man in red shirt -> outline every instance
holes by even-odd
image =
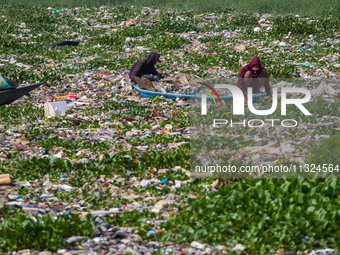
[[[262,66],[259,57],[255,56],[254,56],[249,64],[243,67],[242,68],[239,73],[238,82],[238,86],[243,92],[246,98],[247,94],[247,88],[251,86],[253,94],[255,94],[259,93],[263,85],[268,96],[270,96],[271,92],[269,84],[269,78],[267,70]]]

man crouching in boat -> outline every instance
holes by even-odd
[[[158,62],[163,62],[160,60],[160,56],[161,55],[156,52],[151,52],[148,57],[147,59],[137,61],[132,67],[130,70],[130,72],[129,76],[131,80],[132,86],[139,82],[135,79],[135,77],[140,78],[144,78],[150,81],[159,81],[159,79],[165,77],[169,75],[168,73],[160,73],[156,71],[155,64]]]
[[[243,91],[245,98],[245,102],[246,104],[247,92],[247,88],[251,86],[253,94],[255,94],[259,93],[263,85],[264,87],[267,95],[271,97],[271,92],[269,84],[269,78],[267,70],[261,65],[260,57],[254,56],[251,61],[250,64],[246,65],[240,70],[238,80],[238,87]]]

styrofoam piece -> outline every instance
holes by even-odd
[[[65,115],[65,114],[67,110],[67,105],[65,101],[62,101],[58,102],[49,102],[45,103],[44,109],[45,111],[45,116],[48,117],[54,117],[61,116]]]

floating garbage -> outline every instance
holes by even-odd
[[[140,241],[139,230],[144,230],[152,237],[164,230],[159,227],[180,213],[188,204],[188,199],[202,200],[211,193],[218,193],[222,184],[209,179],[198,180],[190,170],[190,150],[193,144],[191,138],[197,131],[190,124],[190,101],[184,98],[194,93],[202,93],[200,84],[237,78],[240,67],[248,63],[255,53],[259,55],[271,78],[271,88],[277,88],[281,95],[282,89],[303,87],[312,93],[313,116],[309,119],[302,117],[288,106],[286,119],[298,118],[298,127],[289,129],[230,127],[226,135],[221,135],[215,145],[217,150],[198,158],[208,157],[207,165],[212,161],[208,156],[218,155],[226,161],[246,166],[255,165],[305,164],[310,151],[327,139],[331,139],[339,128],[338,99],[339,33],[328,30],[309,36],[297,35],[295,31],[280,33],[276,15],[264,14],[251,16],[251,23],[239,26],[238,13],[205,13],[188,16],[180,11],[170,10],[166,12],[150,8],[111,8],[103,6],[99,8],[65,8],[59,9],[42,7],[17,9],[22,15],[13,23],[2,43],[14,46],[2,52],[0,64],[4,74],[12,75],[25,85],[45,79],[47,84],[8,90],[0,96],[0,111],[0,206],[17,212],[9,217],[24,214],[35,220],[62,217],[69,219],[89,219],[89,224],[81,224],[90,235],[65,237],[56,254],[89,254],[116,253],[151,254],[156,252],[193,254],[198,253],[226,253],[231,250],[242,250],[249,248],[235,242],[229,247],[223,242],[212,245],[202,241],[179,245],[150,241],[148,245]],[[169,72],[168,76],[150,82],[155,91],[143,91],[145,96],[133,87],[128,73],[132,64],[147,57],[152,50],[162,52],[163,63],[155,64],[156,72]],[[47,247],[41,247],[29,250],[14,251],[18,254],[50,254]],[[269,109],[273,98],[267,97],[254,104],[255,109]],[[36,21],[49,16],[53,22],[34,26],[34,32],[29,21],[33,16]],[[275,78],[292,76],[301,78],[301,84]],[[296,17],[297,22],[316,22],[300,17]],[[232,113],[232,102],[224,108],[225,112]],[[314,253],[326,254],[335,251],[318,250]],[[328,18],[320,18],[316,21],[329,23]],[[278,105],[278,118],[283,119]],[[199,143],[198,148],[203,149],[205,143]],[[226,146],[219,145],[226,138]],[[247,121],[253,117],[247,113]],[[240,181],[245,187],[249,183]],[[45,48],[44,42],[51,43]],[[330,32],[333,37],[326,36]]]
[[[193,241],[190,246],[197,249],[202,250],[205,248],[205,245],[200,243],[196,241]]]
[[[337,250],[331,249],[322,249],[318,250],[314,250],[307,254],[310,255],[336,255],[338,254]]]
[[[320,96],[325,95],[336,96],[337,94],[336,90],[331,87],[331,85],[324,82],[322,82],[317,89],[313,90],[312,93],[315,96]]]
[[[10,174],[0,174],[0,185],[8,185],[12,184],[11,178]]]
[[[47,102],[45,105],[45,116],[48,117],[55,117],[65,115],[67,108],[66,102],[64,101],[60,101],[62,102]]]

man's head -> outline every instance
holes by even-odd
[[[148,57],[147,60],[148,63],[156,64],[158,62],[163,62],[160,59],[160,54],[159,54],[156,52],[151,52]]]
[[[254,56],[251,61],[250,64],[250,66],[255,74],[261,71],[261,62],[259,58],[260,57]]]

